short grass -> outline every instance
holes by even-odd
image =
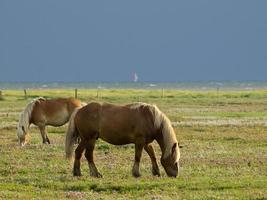
[[[20,148],[17,143],[16,129],[19,113],[31,99],[40,96],[50,98],[74,96],[74,90],[55,89],[51,90],[28,90],[28,99],[25,100],[23,91],[13,90],[3,90],[3,98],[0,102],[0,198],[5,199],[267,199],[267,91],[263,90],[251,91],[195,91],[165,90],[163,94],[161,90],[78,90],[78,97],[86,102],[95,101],[105,101],[113,103],[129,103],[139,101],[157,104],[160,109],[167,114],[173,123],[178,139],[184,147],[181,151],[181,172],[178,178],[168,178],[161,166],[161,177],[152,177],[150,170],[151,166],[149,158],[144,151],[141,163],[141,169],[142,177],[137,179],[131,176],[131,171],[134,155],[134,145],[120,146],[114,146],[99,140],[96,147],[95,154],[96,165],[104,177],[100,179],[90,177],[86,160],[82,158],[82,177],[73,177],[71,173],[72,167],[64,157],[64,137],[66,126],[58,128],[48,127],[51,145],[42,145],[39,131],[32,125],[30,142],[25,148]],[[155,142],[157,156],[159,160],[161,152]]]

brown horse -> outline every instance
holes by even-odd
[[[68,122],[71,115],[75,109],[81,107],[82,105],[81,101],[73,98],[46,99],[41,97],[35,99],[31,101],[21,113],[17,128],[17,135],[21,146],[25,145],[28,139],[29,133],[29,127],[31,123],[39,127],[42,137],[44,143],[51,144],[47,134],[45,127],[46,125],[57,126],[61,126]]]
[[[175,133],[170,121],[165,114],[160,111],[157,106],[143,103],[137,103],[120,106],[111,104],[91,102],[88,105],[76,110],[71,117],[66,137],[65,147],[66,157],[72,159],[73,147],[77,137],[81,137],[81,141],[75,151],[75,158],[73,172],[74,176],[81,176],[80,165],[80,160],[83,152],[85,149],[85,156],[88,161],[91,176],[98,177],[103,177],[98,171],[94,163],[93,151],[94,149],[96,140],[100,138],[109,143],[116,145],[122,145],[131,143],[135,143],[135,159],[132,171],[133,176],[138,177],[140,176],[139,167],[142,151],[144,148],[150,157],[152,162],[152,171],[153,175],[160,175],[159,168],[156,159],[155,153],[152,144],[153,140],[157,141],[162,151],[161,162],[168,176],[176,177],[178,175],[179,167],[180,152]]]

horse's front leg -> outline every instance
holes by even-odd
[[[145,150],[148,154],[151,160],[152,164],[152,174],[155,176],[160,176],[160,173],[159,168],[157,163],[154,149],[152,145],[153,144],[146,144],[144,148]]]
[[[93,150],[94,150],[96,139],[91,139],[87,142],[85,156],[88,162],[89,167],[90,171],[90,174],[91,176],[101,178],[102,176],[98,171],[98,170],[95,165],[94,160]]]
[[[38,126],[41,133],[42,139],[43,139],[43,143],[46,144],[46,143],[50,144],[50,141],[47,135],[46,128],[45,130],[45,125],[42,125]]]
[[[144,143],[142,142],[139,142],[135,143],[135,159],[134,164],[132,170],[132,175],[135,177],[140,177],[141,175],[139,170],[139,166],[141,158],[142,152],[144,147]]]

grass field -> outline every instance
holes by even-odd
[[[160,199],[267,199],[267,90],[243,91],[193,91],[165,90],[163,95],[162,90],[78,90],[78,97],[84,101],[89,102],[94,100],[115,103],[128,103],[140,101],[150,103],[155,103],[172,120],[179,142],[185,146],[181,150],[181,172],[178,178],[168,178],[160,165],[162,177],[153,177],[150,171],[151,166],[148,155],[143,151],[141,166],[142,177],[137,179],[130,176],[134,157],[134,145],[120,146],[113,146],[99,140],[95,152],[96,164],[99,170],[103,174],[103,178],[99,179],[90,177],[86,160],[82,158],[82,177],[72,177],[72,167],[64,157],[64,143],[66,126],[58,128],[48,127],[48,135],[51,141],[52,145],[43,145],[39,131],[32,125],[31,130],[31,140],[23,149],[17,145],[16,126],[20,112],[31,99],[40,96],[49,98],[62,97],[69,97],[74,95],[74,90],[54,90],[34,90],[28,91],[28,99],[23,98],[23,91],[13,90],[3,90],[4,99],[0,101],[0,198],[5,199],[151,199],[155,200]],[[159,148],[155,142],[157,158],[159,159],[161,153]]]

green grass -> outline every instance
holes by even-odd
[[[134,157],[134,145],[120,146],[114,146],[99,140],[96,145],[95,154],[96,165],[104,177],[100,179],[90,177],[86,159],[82,158],[82,177],[72,177],[72,166],[64,157],[64,136],[67,126],[57,128],[48,126],[49,135],[52,145],[42,145],[39,130],[32,125],[30,143],[22,149],[17,145],[16,126],[20,112],[31,99],[40,96],[50,98],[74,96],[74,90],[28,90],[28,100],[23,97],[23,91],[13,90],[3,90],[3,98],[0,102],[0,199],[266,199],[267,181],[267,90],[247,91],[195,91],[165,90],[162,98],[162,90],[125,90],[121,89],[105,90],[78,90],[78,97],[86,102],[94,101],[107,101],[113,103],[129,103],[139,101],[157,104],[160,109],[167,114],[173,123],[179,142],[185,146],[181,151],[181,173],[177,179],[167,177],[162,167],[160,166],[162,177],[152,177],[150,170],[151,166],[149,158],[144,151],[142,158],[141,165],[142,177],[137,179],[131,176],[131,169]],[[157,144],[155,143],[157,157],[159,161],[161,153]]]

